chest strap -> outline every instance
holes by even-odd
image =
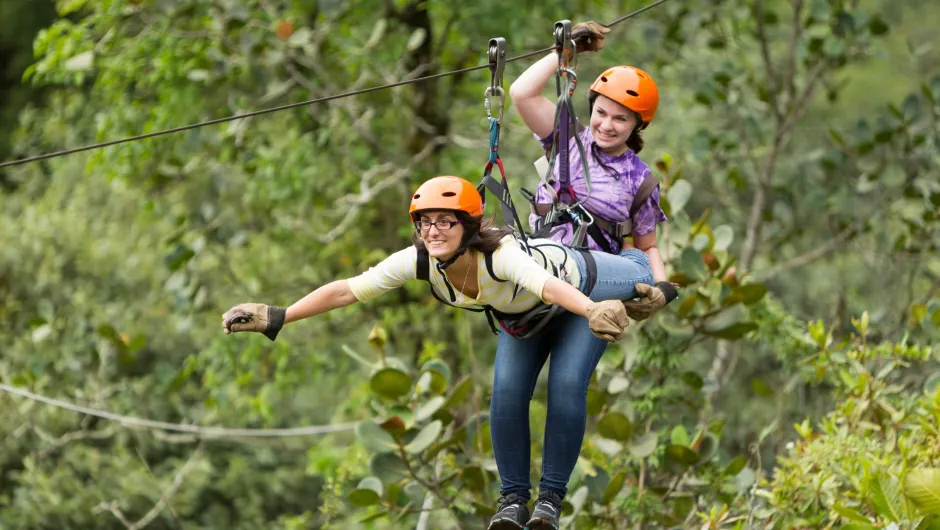
[[[622,222],[616,223],[599,216],[598,214],[586,208],[585,209],[593,216],[595,225],[608,234],[614,237],[618,242],[632,233],[633,220],[640,207],[649,199],[658,184],[658,179],[650,172],[639,187],[630,207],[630,218]],[[533,209],[538,216],[543,217],[551,211],[552,207],[552,203],[533,203]]]

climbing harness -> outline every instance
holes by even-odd
[[[512,230],[515,240],[526,253],[537,260],[540,255],[543,267],[549,265],[548,257],[539,248],[546,246],[563,247],[555,243],[536,245],[530,244],[528,232],[519,217],[511,197],[504,167],[498,152],[500,127],[505,98],[502,77],[505,63],[506,47],[505,38],[494,38],[489,41],[488,55],[490,71],[490,84],[484,92],[484,104],[487,114],[490,135],[489,154],[480,184],[477,189],[484,204],[487,189],[499,199],[506,226]],[[460,307],[467,310],[485,313],[492,332],[498,333],[497,324],[517,340],[524,340],[541,331],[558,312],[564,310],[559,305],[542,303],[525,312],[509,314],[499,311],[489,305],[482,305],[477,308]],[[447,305],[456,306],[457,296],[456,291],[447,278],[444,269],[457,258],[453,257],[444,263],[436,263],[436,268],[448,291],[448,300],[439,295],[431,283],[431,261],[427,248],[420,248],[416,258],[416,279],[428,282],[432,294],[438,301]],[[581,249],[574,250],[581,253],[587,265],[587,292],[592,291],[596,276],[596,264],[589,252]],[[508,281],[497,276],[493,268],[492,254],[485,254],[484,259],[487,272],[497,283]],[[560,268],[551,263],[551,271],[554,277],[561,278],[568,265],[567,258]],[[497,115],[493,116],[491,98],[498,98],[499,108]],[[501,179],[497,181],[492,175],[493,166],[499,167]],[[518,295],[520,286],[516,285],[513,292],[513,300]],[[466,249],[464,245],[456,256],[462,255]]]
[[[578,134],[579,126],[572,97],[577,85],[577,58],[576,45],[571,38],[571,21],[563,20],[555,24],[554,33],[555,47],[559,62],[556,72],[556,90],[557,98],[552,145],[547,153],[548,159],[547,167],[541,172],[539,185],[545,189],[552,200],[551,207],[537,220],[534,233],[538,237],[549,237],[556,226],[570,222],[575,227],[571,247],[583,248],[585,237],[590,227],[594,225],[594,217],[582,204],[591,194],[590,174],[585,148]],[[570,140],[573,133],[585,179],[585,193],[580,199],[570,183]],[[533,205],[535,196],[529,191],[522,191]],[[557,162],[559,176],[557,182],[554,175]],[[558,183],[557,194],[554,187]]]
[[[571,224],[574,229],[571,246],[578,248],[586,248],[585,238],[588,234],[604,252],[611,253],[615,251],[603,233],[610,234],[618,243],[632,232],[632,223],[637,211],[646,201],[658,185],[656,177],[650,172],[638,188],[631,204],[629,220],[614,223],[590,211],[584,204],[591,192],[590,172],[586,151],[580,137],[584,127],[578,122],[572,98],[577,82],[575,70],[577,66],[576,44],[570,38],[570,21],[564,19],[555,25],[555,40],[560,64],[556,72],[556,88],[558,97],[551,149],[546,151],[547,161],[544,157],[535,163],[540,173],[539,185],[545,189],[551,199],[551,203],[537,203],[535,195],[527,190],[522,190],[537,216],[533,237],[548,238],[563,225]],[[585,180],[585,194],[579,199],[570,182],[570,140],[573,135]],[[556,162],[558,166],[558,180],[554,175]]]

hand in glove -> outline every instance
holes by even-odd
[[[607,300],[599,302],[593,302],[587,306],[586,311],[590,329],[594,335],[608,342],[616,342],[622,337],[629,322],[627,315],[622,302],[618,300]]]
[[[571,31],[570,37],[575,43],[577,53],[582,53],[586,51],[600,51],[604,45],[605,34],[611,30],[599,22],[590,21],[576,24]]]
[[[662,281],[653,286],[640,283],[635,286],[635,291],[642,300],[636,301],[624,301],[623,304],[629,317],[635,320],[645,320],[678,296],[678,291],[670,282]]]
[[[286,309],[280,307],[256,303],[243,303],[233,307],[222,316],[224,330],[226,334],[234,332],[261,332],[271,340],[274,341],[278,333],[283,326],[286,315]]]

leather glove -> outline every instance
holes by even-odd
[[[670,282],[662,281],[653,286],[640,283],[635,286],[635,291],[642,299],[638,301],[624,301],[623,304],[629,317],[635,320],[644,320],[648,318],[657,311],[673,300],[678,296],[678,291]]]
[[[570,38],[575,42],[577,54],[587,51],[598,51],[602,49],[604,45],[604,35],[611,30],[599,22],[589,21],[576,24],[571,31]]]
[[[237,332],[260,332],[273,341],[283,326],[286,315],[286,309],[276,306],[257,303],[243,303],[235,306],[223,314],[223,327],[226,334]]]
[[[628,317],[622,302],[618,300],[606,300],[599,302],[593,302],[588,305],[586,309],[589,327],[594,335],[608,342],[616,342],[622,337],[629,322]]]

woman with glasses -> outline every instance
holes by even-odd
[[[490,420],[495,454],[505,492],[489,528],[521,528],[526,525],[532,530],[556,528],[564,489],[579,455],[586,421],[586,390],[595,366],[606,345],[621,338],[628,321],[623,301],[634,297],[636,282],[652,283],[649,269],[605,253],[572,249],[548,240],[528,240],[529,251],[507,230],[490,227],[483,219],[483,200],[474,185],[461,178],[441,175],[424,183],[414,192],[409,210],[416,229],[411,244],[356,277],[338,280],[321,287],[286,308],[258,303],[238,304],[222,316],[224,332],[262,332],[273,341],[284,325],[358,302],[369,301],[411,280],[426,279],[439,301],[470,310],[489,309],[502,316],[496,356]],[[528,402],[534,390],[536,375],[548,357],[551,350],[546,430],[556,434],[546,439],[543,458],[543,482],[550,486],[536,505],[531,520],[526,504],[529,497],[505,491],[528,483],[529,444],[507,444],[508,433],[528,441]],[[546,306],[564,309],[542,315],[552,323],[522,341],[514,334],[520,317]],[[420,279],[423,263],[427,277]],[[524,421],[518,420],[524,407]]]

